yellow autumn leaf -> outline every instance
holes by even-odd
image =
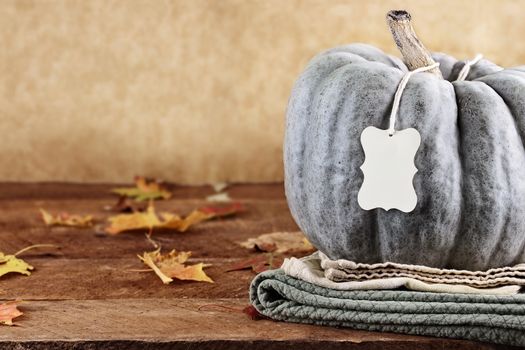
[[[162,224],[162,223],[156,214],[153,205],[150,205],[145,212],[136,212],[128,214],[122,214],[114,216],[108,218],[110,225],[105,229],[107,233],[113,234],[117,234],[124,231],[134,230],[141,229],[151,229],[158,226]]]
[[[185,263],[191,255],[191,252],[179,252],[173,250],[167,254],[161,254],[160,249],[150,252],[144,252],[143,255],[138,255],[140,260],[154,271],[165,285],[172,282],[174,278],[181,280],[186,280],[201,281],[213,283],[213,280],[207,276],[203,270],[204,267],[209,266],[202,263],[191,265],[185,265]]]
[[[63,213],[55,215],[50,214],[49,212],[43,209],[40,209],[41,215],[43,220],[46,225],[51,226],[58,226],[81,227],[89,227],[93,225],[93,217],[90,215],[83,216],[79,215],[71,215],[67,213]]]
[[[142,262],[153,270],[162,281],[164,284],[168,284],[172,282],[174,280],[173,279],[165,275],[155,263],[158,254],[160,254],[160,249],[157,250],[152,252],[144,252],[142,256],[138,254],[138,257]]]
[[[161,218],[163,222],[156,227],[160,227],[168,229],[174,229],[178,230],[178,229],[181,225],[184,219],[179,216],[179,215],[166,212],[159,213]]]
[[[24,314],[16,307],[22,302],[20,301],[11,301],[1,304],[0,305],[0,324],[11,325],[13,325],[13,319],[22,315]]]
[[[146,212],[137,212],[126,214],[121,214],[107,218],[110,224],[105,230],[111,234],[116,234],[127,231],[142,229],[150,230],[155,228],[160,229],[172,229],[181,232],[185,232],[192,226],[204,221],[216,218],[230,216],[235,214],[244,210],[244,207],[238,203],[226,206],[216,207],[209,206],[194,210],[187,216],[183,218],[179,215],[166,212],[160,213],[160,218],[156,213],[153,205],[151,202]]]
[[[18,255],[35,248],[52,247],[56,247],[55,245],[49,244],[36,244],[24,248],[12,255],[7,255],[0,251],[0,277],[9,273],[17,273],[29,276],[31,273],[30,271],[34,269],[34,267],[30,265],[23,260],[17,257]]]
[[[144,177],[138,176],[135,179],[135,187],[116,188],[112,190],[112,192],[119,195],[133,198],[137,201],[142,201],[160,199],[168,199],[172,197],[172,193],[163,187],[160,183],[155,180],[149,180]]]
[[[178,215],[174,215],[169,213],[163,213],[161,214],[165,221],[163,223],[160,227],[170,229],[174,229],[180,232],[184,232],[188,230],[192,226],[199,223],[212,218],[215,215],[196,210],[195,210],[184,218],[180,218]]]
[[[6,255],[0,251],[0,277],[6,274],[11,273],[17,273],[26,275],[30,275],[31,273],[30,271],[34,269],[34,267],[30,265],[23,260],[18,258],[14,255]]]

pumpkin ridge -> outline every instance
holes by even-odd
[[[506,75],[507,81],[509,77],[515,79],[519,77],[522,78],[521,75],[525,78],[525,74],[515,74],[505,70],[491,74],[480,78],[476,80],[488,86],[503,102],[507,108],[513,123],[512,128],[514,128],[517,132],[521,141],[521,146],[522,154],[525,155],[525,122],[522,129],[518,123],[519,118],[519,111],[515,111],[512,107],[513,103],[513,99],[506,98],[498,89],[493,86],[494,82],[492,79],[498,78],[494,74]],[[498,245],[491,255],[492,261],[497,259],[496,255],[501,250],[500,248],[507,240],[499,240]],[[525,254],[525,234],[522,233],[522,240],[518,251],[524,252],[521,255]],[[515,264],[523,260],[523,256],[522,258],[515,258],[512,263]],[[508,216],[503,231],[505,232],[510,220]],[[505,177],[508,187],[512,187],[509,181],[509,177]],[[489,79],[492,84],[482,79],[484,78]],[[525,83],[525,79],[521,79],[520,83]]]
[[[511,119],[513,123],[513,127],[517,130],[520,137],[523,152],[524,152],[525,155],[525,137],[524,139],[525,133],[523,136],[521,130],[517,123],[517,118],[507,102],[507,101],[498,91],[485,81],[476,79],[472,81],[480,82],[484,84],[490,88],[503,102],[503,103],[507,108],[508,112],[511,116]],[[500,72],[496,72],[494,73],[498,73]]]
[[[370,68],[377,72],[379,79],[390,68],[380,63],[373,62],[365,64],[357,63],[342,67],[332,72],[322,83],[325,87],[312,103],[312,113],[309,126],[310,130],[308,134],[314,136],[312,142],[307,146],[306,153],[314,152],[320,157],[310,157],[304,169],[310,169],[310,177],[305,178],[306,190],[309,194],[307,207],[310,208],[310,215],[317,224],[317,230],[333,235],[335,240],[324,243],[330,245],[329,250],[342,246],[356,250],[355,241],[365,245],[360,250],[365,258],[372,259],[377,258],[372,254],[374,247],[367,247],[370,243],[368,237],[357,241],[355,236],[365,236],[370,229],[369,224],[365,232],[354,232],[350,235],[344,230],[335,232],[337,227],[341,228],[349,225],[349,220],[362,220],[363,225],[370,221],[371,214],[365,214],[357,218],[343,214],[357,203],[344,204],[334,198],[341,193],[334,184],[334,176],[341,174],[338,184],[344,186],[345,182],[342,178],[355,178],[361,174],[359,168],[349,168],[350,172],[341,173],[342,169],[337,172],[335,168],[323,165],[337,163],[338,156],[346,155],[338,160],[344,164],[352,164],[352,159],[347,158],[346,152],[335,152],[336,147],[360,147],[359,140],[360,127],[351,139],[341,139],[345,146],[335,142],[337,138],[333,130],[352,129],[355,122],[356,111],[347,109],[349,99],[357,101],[362,100],[365,94],[357,88],[355,81],[357,77],[370,73]],[[368,83],[374,86],[390,86],[390,84],[379,83],[373,79]],[[336,201],[341,209],[338,213],[330,213],[334,208]],[[330,185],[328,190],[323,186],[319,186],[321,179]],[[385,120],[386,110],[380,114],[380,120]],[[334,222],[326,222],[326,217],[331,217]],[[345,105],[345,112],[341,111]],[[392,88],[391,95],[395,92]]]
[[[518,177],[510,176],[513,170],[520,168],[525,172],[525,156],[521,160],[521,164],[515,163],[520,157],[519,151],[508,152],[508,149],[515,149],[517,142],[522,143],[516,129],[506,128],[506,122],[514,117],[502,97],[484,82],[467,81],[455,84],[455,90],[458,97],[458,123],[463,131],[460,139],[462,152],[463,174],[463,202],[465,206],[466,215],[462,216],[461,226],[462,230],[455,251],[455,265],[463,265],[469,263],[482,270],[491,265],[493,260],[505,264],[519,252],[499,249],[503,241],[511,242],[508,248],[515,250],[516,239],[522,240],[513,233],[505,229],[505,222],[510,220],[513,226],[523,226],[514,211],[516,206],[525,208],[525,201],[520,201],[511,194],[517,186],[525,189],[525,182]],[[483,247],[485,254],[476,256],[467,256],[466,251],[482,250],[475,247]],[[513,199],[513,203],[509,208],[505,204],[508,197]],[[486,111],[487,106],[490,106],[491,113]],[[489,199],[489,203],[483,202]]]
[[[303,138],[299,138],[299,147],[293,147],[300,150],[298,155],[287,147],[297,141],[297,137],[293,138],[289,130],[296,127],[300,128],[300,134],[304,134],[309,128],[310,118],[308,118],[312,113],[312,105],[310,102],[319,94],[319,90],[326,78],[325,74],[329,75],[335,70],[346,66],[350,63],[345,61],[349,58],[333,57],[329,57],[329,62],[323,63],[321,59],[313,60],[295,83],[287,112],[287,131],[285,134],[285,172],[292,175],[285,175],[289,180],[293,174],[294,179],[285,183],[285,192],[289,203],[291,213],[295,220],[299,223],[298,216],[307,217],[304,206],[296,206],[292,204],[296,202],[303,203],[307,202],[308,193],[305,189],[304,168],[307,160],[305,156],[306,142]],[[302,90],[308,78],[312,76],[317,78],[313,88],[307,89],[306,96],[296,96],[298,90]],[[306,107],[303,115],[293,117],[297,103],[305,105]],[[319,246],[319,241],[310,235],[309,238],[313,244]],[[299,198],[295,198],[294,193],[297,193],[290,188],[298,186]],[[353,54],[352,59],[364,60],[365,59]],[[300,97],[304,97],[308,103],[304,103]],[[308,237],[308,233],[302,226],[301,228]],[[289,158],[292,154],[296,159]],[[321,54],[316,56],[320,58]],[[292,169],[288,169],[291,165]]]
[[[395,261],[413,264],[417,263],[435,266],[443,266],[447,261],[445,253],[451,248],[455,232],[458,228],[456,203],[459,202],[458,195],[451,197],[446,189],[459,188],[458,164],[460,159],[456,156],[455,142],[447,141],[450,135],[455,136],[457,111],[455,107],[455,95],[451,84],[430,74],[422,73],[414,76],[408,83],[402,98],[399,113],[399,129],[414,127],[421,132],[422,142],[415,159],[415,164],[418,169],[413,181],[418,197],[418,203],[415,210],[409,214],[396,211],[388,212],[378,211],[382,243],[387,242],[384,253],[388,257],[387,261]],[[435,144],[438,140],[442,140],[440,148]],[[452,147],[452,151],[442,151]]]
[[[315,100],[318,96],[323,94],[323,85],[328,76],[335,70],[340,69],[348,65],[346,62],[341,62],[336,64],[335,68],[329,67],[325,73],[327,75],[319,79],[313,88],[308,90],[308,101],[312,103],[306,103],[306,108],[305,115],[298,116],[302,122],[303,133],[306,133],[310,128],[311,120],[307,117],[312,114],[313,106]],[[308,164],[308,159],[305,155],[307,148],[307,141],[301,138],[299,147],[300,153],[297,162],[302,165],[298,174],[295,174],[295,183],[299,188],[300,198],[297,199],[301,203],[308,203],[308,191],[305,190],[305,179],[304,170]],[[294,219],[300,215],[303,217],[309,217],[309,216],[301,215],[300,210],[304,213],[308,206],[297,206],[289,205]],[[315,236],[309,235],[309,230],[305,228],[299,220],[295,219],[301,229],[312,243],[317,246],[320,245]],[[309,73],[314,74],[318,62],[313,61],[307,68],[303,74],[305,75]],[[296,83],[294,90],[298,89],[298,84],[305,78],[301,76]],[[287,198],[291,196],[289,186],[286,186]],[[293,111],[288,110],[287,114],[290,115]],[[311,223],[307,223],[307,227],[311,227]],[[287,118],[289,124],[291,118]],[[286,139],[289,135],[288,132],[285,137]]]
[[[523,66],[517,66],[509,68],[503,69],[505,70],[501,72],[516,73],[525,73],[525,65],[521,65]]]
[[[445,268],[450,269],[450,268],[455,269],[456,268],[452,263],[453,257],[458,254],[457,249],[461,241],[462,237],[462,224],[464,220],[465,204],[465,200],[460,200],[458,210],[458,223],[457,228],[455,234],[453,238],[452,249],[446,251],[447,256]],[[459,163],[459,170],[460,174],[462,174],[459,178],[459,182],[460,190],[462,194],[461,196],[463,199],[464,178],[465,168],[463,153],[461,145],[462,135],[462,130],[461,126],[459,122],[459,97],[456,91],[454,84],[452,84],[453,88],[454,96],[456,106],[456,124],[457,132],[456,132],[458,141],[457,144],[457,152]],[[477,271],[477,268],[472,270]]]
[[[517,98],[507,97],[500,87],[495,88],[494,84],[499,83],[498,75],[502,75],[501,80],[506,77],[505,82],[508,86],[508,79],[517,79],[516,85],[525,86],[525,72],[505,70],[479,78],[480,81],[486,84],[501,97],[509,109],[513,117],[514,125],[518,131],[522,141],[522,145],[525,151],[525,105],[522,109],[522,111],[515,110],[519,105],[519,101],[517,107],[513,101]],[[520,113],[523,113],[524,117],[520,118]],[[521,118],[523,124],[521,126],[519,122]],[[521,96],[521,102],[525,97],[525,96]],[[525,93],[525,88],[522,88],[524,93]],[[520,74],[514,74],[516,73],[522,73]]]
[[[460,224],[460,231],[454,243],[454,251],[452,255],[454,257],[460,256],[461,262],[454,261],[453,266],[462,266],[465,262],[465,255],[464,248],[467,241],[478,238],[479,233],[470,233],[471,237],[468,236],[464,229],[464,227],[469,225],[465,223],[470,219],[470,215],[463,215],[469,210],[467,204],[470,204],[465,199],[461,201],[462,207],[462,214]],[[459,146],[462,151],[460,154],[462,167],[462,185],[461,189],[463,198],[468,198],[467,186],[465,183],[465,174],[469,174],[466,163],[467,159],[467,156],[464,151],[465,147],[464,140],[468,139],[463,132],[459,138]],[[466,80],[465,81],[453,83],[455,92],[457,97],[458,115],[458,125],[460,131],[465,129],[461,122],[463,115],[461,105],[464,104],[459,89],[475,82]],[[483,263],[478,260],[470,262],[476,266],[473,270],[483,270],[487,262]],[[492,255],[494,250],[490,249],[489,255]]]
[[[327,148],[333,150],[333,137],[329,137],[325,140],[329,143],[325,145],[318,144],[323,140],[319,135],[324,129],[325,122],[328,128],[327,134],[332,135],[333,130],[337,127],[338,116],[341,106],[335,102],[336,107],[330,114],[334,118],[328,118],[323,114],[322,110],[326,108],[325,104],[331,107],[326,101],[331,96],[330,91],[333,86],[340,84],[339,78],[351,69],[353,64],[349,63],[330,72],[324,79],[320,81],[316,89],[316,93],[311,103],[311,115],[309,115],[308,130],[308,134],[313,133],[314,137],[305,148],[305,153],[310,154],[309,149],[317,151]],[[322,189],[318,190],[310,186],[317,186],[318,182],[317,179],[318,175],[317,170],[312,170],[308,173],[316,177],[312,178],[305,177],[306,188],[305,192],[309,194],[306,199],[306,207],[310,209],[310,215],[316,217],[315,222],[319,223],[323,222],[323,217],[327,215],[326,211],[334,208],[333,204],[329,204],[330,196],[326,195]],[[314,160],[309,157],[305,157],[306,160],[303,165],[305,169],[312,167],[317,168]],[[330,159],[325,159],[330,152],[324,151],[323,154],[324,159],[323,163],[330,162]],[[322,231],[326,231],[326,227],[317,226],[315,230]],[[347,94],[343,93],[339,98],[338,101],[342,100]],[[321,177],[329,181],[330,177],[326,175]],[[320,203],[317,206],[313,203]],[[347,90],[350,86],[345,86]]]
[[[497,96],[498,96],[506,107],[508,112],[511,116],[512,123],[513,123],[512,127],[518,130],[518,134],[522,134],[519,132],[519,128],[516,121],[517,119],[512,110],[509,106],[505,98],[495,89],[489,84],[486,82],[482,80],[474,80],[470,82],[479,82],[485,85],[490,88],[491,91]],[[525,153],[525,146],[524,141],[525,140],[521,139],[523,148],[522,149]]]

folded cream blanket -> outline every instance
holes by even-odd
[[[475,271],[433,268],[425,266],[394,263],[390,262],[373,264],[356,263],[352,261],[344,260],[332,260],[320,251],[318,256],[321,260],[321,266],[325,271],[326,277],[334,281],[361,280],[396,277],[404,277],[413,278],[424,282],[435,283],[458,284],[481,288],[508,285],[525,285],[525,264],[521,264],[513,266],[490,269],[486,271]]]
[[[311,255],[301,259],[294,258],[286,259],[281,267],[286,275],[326,288],[338,290],[369,290],[394,289],[404,287],[410,290],[430,292],[505,295],[517,294],[521,285],[525,285],[525,264],[483,271],[475,271],[440,269],[423,266],[393,263],[369,264],[363,264],[345,260],[332,260],[319,251]]]

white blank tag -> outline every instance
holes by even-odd
[[[364,175],[363,183],[358,194],[358,203],[363,210],[370,210],[378,207],[387,210],[395,208],[408,213],[413,210],[417,203],[417,196],[413,184],[413,177],[417,170],[414,164],[415,155],[420,145],[421,139],[419,132],[414,127],[396,131],[391,137],[388,131],[369,126],[361,133],[361,142],[365,155],[365,160],[361,167]]]

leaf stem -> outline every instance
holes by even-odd
[[[50,244],[36,244],[24,248],[15,253],[14,256],[17,256],[26,252],[32,249],[39,248],[56,248],[60,247],[58,245]]]

